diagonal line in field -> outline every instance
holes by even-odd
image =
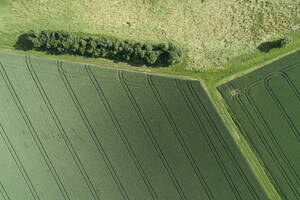
[[[236,199],[241,199],[241,197],[227,170],[222,161],[220,156],[207,131],[204,127],[205,127],[203,123],[195,110],[196,110],[194,106],[190,101],[179,80],[178,79],[174,79],[177,87],[188,107],[193,116],[194,120],[196,121],[197,125],[204,137],[206,141],[218,164],[222,171],[224,176],[229,184],[230,187]]]
[[[2,63],[0,63],[1,68],[0,72],[9,91],[13,99],[13,100],[26,124],[32,136],[44,158],[45,152],[44,148],[41,143],[26,113],[22,104],[15,91]],[[10,152],[15,160],[16,163],[20,171],[23,176],[28,187],[34,199],[40,199],[24,167],[22,164],[18,155],[14,149],[5,132],[1,124],[1,128],[6,137],[2,138],[6,141],[8,141],[7,146],[9,148]],[[47,163],[48,159],[45,159],[46,163]]]
[[[150,75],[147,75],[147,81],[154,95],[157,100],[167,119],[175,135],[181,146],[191,165],[196,175],[198,180],[201,184],[204,189],[206,194],[209,199],[215,199],[209,187],[205,181],[204,177],[201,172],[194,159],[188,147],[179,130],[177,126],[167,108],[152,79]]]
[[[264,81],[264,85],[267,91],[276,105],[279,110],[286,120],[292,131],[297,140],[300,142],[300,134],[289,116],[284,108],[275,94],[269,84],[269,82],[274,76],[270,75],[272,76],[265,77],[267,78]],[[284,78],[286,77],[282,76],[280,76],[282,77],[286,80],[288,84],[290,83]],[[293,91],[293,88],[290,84],[289,86]],[[296,97],[298,97],[297,94]]]
[[[123,88],[133,107],[143,127],[151,141],[151,142],[159,156],[160,159],[170,178],[178,193],[181,198],[182,199],[186,199],[185,195],[174,173],[171,168],[156,139],[154,135],[140,109],[129,88],[124,79],[123,75],[120,70],[118,73],[119,77],[119,80]]]
[[[104,149],[92,126],[85,113],[68,79],[62,68],[62,64],[58,62],[58,70],[64,83],[66,88],[67,88],[68,92],[74,103],[78,112],[80,115],[90,135],[97,148],[107,167],[108,168],[111,175],[121,194],[123,198],[123,199],[127,200],[128,199],[128,195],[127,195],[123,185],[120,180],[117,174]]]
[[[22,163],[19,157],[8,136],[1,123],[0,124],[0,128],[1,128],[0,132],[3,139],[6,145],[6,146],[14,160],[18,168],[18,169],[22,176],[28,188],[32,194],[35,200],[36,199],[35,195],[36,191],[31,181],[29,176]],[[0,181],[0,186],[2,189],[2,191],[0,187],[0,192],[1,191],[3,196],[7,196],[6,200],[7,199],[9,199],[4,187],[3,186],[1,182]]]
[[[4,199],[5,200],[10,200],[10,198],[4,186],[0,180],[0,192],[2,195]]]
[[[91,81],[96,90],[99,97],[110,117],[117,131],[117,132],[125,146],[137,169],[150,194],[153,200],[154,199],[158,199],[156,194],[145,173],[140,163],[137,158],[131,145],[125,135],[123,130],[120,125],[107,100],[99,83],[94,75],[91,70],[90,67],[86,66],[87,71]]]
[[[239,105],[242,109],[242,110],[246,116],[251,125],[257,133],[261,131],[259,129],[256,124],[256,123],[244,104],[243,103],[237,95],[235,98],[235,99]],[[264,166],[271,175],[273,177],[272,172],[271,172],[266,164],[266,163],[259,152],[259,151],[256,147],[252,139],[246,134],[245,133],[245,138],[246,136],[248,142],[250,142],[250,143],[254,149],[256,153],[259,157],[262,162],[263,162]],[[269,150],[266,146],[264,139],[261,138],[262,136],[258,134],[259,137],[262,142],[269,153],[270,154]],[[279,192],[284,199],[286,199],[283,192],[280,187],[278,187]],[[278,183],[275,179],[273,179],[274,183],[278,186],[279,186]],[[272,159],[274,159],[273,157]]]
[[[276,166],[280,171],[280,172],[287,183],[292,190],[294,195],[297,197],[298,195],[296,194],[297,192],[294,187],[284,169],[281,165],[276,155],[270,146],[262,132],[255,121],[253,117],[249,112],[245,105],[243,103],[239,98],[237,98],[240,105],[247,118],[248,118],[251,123],[252,126],[255,130],[258,136],[264,145],[264,146],[268,152],[271,156]],[[259,110],[257,106],[252,98],[249,93],[250,87],[246,90],[245,96],[247,99],[260,122],[263,124],[266,129],[268,134],[272,140],[272,141],[277,149],[280,153],[280,150],[278,150],[279,146],[279,145],[275,139],[270,129],[262,115]],[[281,194],[284,194],[281,189]],[[252,87],[256,85],[251,85],[251,87]],[[275,140],[275,144],[274,142],[273,140]],[[271,173],[271,171],[268,172]]]
[[[85,170],[83,165],[79,157],[74,148],[67,135],[57,115],[47,95],[37,75],[36,74],[34,69],[30,61],[29,57],[27,57],[27,67],[30,74],[35,83],[36,87],[37,87],[40,94],[43,99],[46,106],[57,128],[62,136],[62,137],[78,168],[80,172],[83,177],[85,182],[89,189],[94,199],[100,199],[97,192],[92,183],[86,171]],[[64,191],[64,195],[66,194],[65,190],[62,191]],[[62,185],[59,186],[62,187]]]
[[[299,101],[300,101],[300,93],[297,88],[293,82],[290,78],[288,74],[285,72],[280,72],[280,74],[287,82],[289,86],[293,92],[295,96],[296,96]]]
[[[293,131],[294,136],[300,141],[300,135],[297,129],[286,111],[280,101],[271,88],[269,84],[269,80],[273,77],[268,77],[265,81],[265,82],[264,86],[279,110],[284,117],[292,131]],[[296,180],[299,186],[300,186],[299,181],[300,180],[299,176],[286,156],[280,146],[276,139],[272,134],[274,141],[276,141],[276,145],[277,145],[281,153],[283,154],[285,162],[287,162],[287,166],[289,167],[291,172],[296,178]],[[272,132],[269,126],[265,121],[265,124],[269,131]]]
[[[196,101],[201,108],[202,112],[204,111],[205,118],[206,118],[213,130],[214,130],[215,134],[225,150],[227,154],[233,163],[243,181],[246,185],[248,189],[252,194],[252,195],[255,199],[259,199],[259,198],[256,192],[251,184],[250,184],[248,179],[238,163],[232,152],[226,143],[222,135],[219,130],[216,126],[203,103],[200,98],[197,94],[194,88],[191,83],[192,82],[188,82],[188,84],[187,84],[190,91],[193,96],[197,101]]]

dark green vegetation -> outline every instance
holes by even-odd
[[[0,59],[0,112],[0,198],[18,200],[31,199],[96,199],[117,200],[121,199],[164,200],[245,200],[267,200],[266,194],[221,120],[203,88],[198,81],[169,78],[106,68],[102,68],[0,52]]]
[[[149,43],[142,43],[129,40],[121,41],[121,40],[105,37],[87,36],[83,34],[76,34],[64,31],[42,31],[39,33],[32,31],[28,31],[30,32],[20,35],[15,47],[24,50],[29,50],[33,49],[42,51],[46,51],[53,54],[70,54],[96,58],[100,57],[129,62],[134,63],[140,62],[152,65],[173,65],[179,63],[182,59],[183,55],[183,51],[173,43],[161,43],[157,45],[153,45]]]
[[[242,77],[231,81],[219,87],[219,89],[228,104],[231,113],[237,125],[248,141],[251,145],[253,150],[260,159],[267,170],[276,188],[282,199],[291,200],[299,200],[300,198],[300,138],[300,51],[297,52],[278,60],[262,68],[252,72]]]
[[[289,37],[285,37],[274,41],[264,42],[258,46],[258,49],[263,52],[268,52],[272,49],[277,48],[281,48],[285,47],[292,42],[290,38]]]

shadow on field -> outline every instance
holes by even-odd
[[[268,52],[272,49],[277,48],[282,48],[286,46],[291,43],[291,39],[287,37],[277,40],[273,41],[270,41],[264,42],[260,44],[257,48],[259,51],[267,53]]]
[[[13,47],[18,50],[28,51],[29,50],[33,50],[34,46],[32,42],[27,39],[27,35],[29,34],[26,33],[24,34],[19,35],[17,41],[14,45]]]

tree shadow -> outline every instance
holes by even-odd
[[[274,41],[269,41],[261,43],[257,48],[259,51],[264,52],[268,52],[272,49],[277,48],[282,48],[290,44],[292,41],[289,37],[285,37]]]
[[[34,48],[34,44],[29,40],[27,39],[28,37],[28,33],[24,33],[24,34],[19,35],[17,40],[13,47],[18,50],[29,51],[27,50],[32,50]]]
[[[268,52],[272,49],[276,48],[280,48],[282,47],[281,44],[281,40],[277,40],[275,41],[269,41],[261,43],[257,48],[259,51],[267,53]]]

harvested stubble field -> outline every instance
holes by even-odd
[[[131,200],[135,199],[152,200],[230,200],[264,200],[269,199],[224,125],[204,90],[198,81],[169,78],[113,69],[96,67],[28,56],[0,52],[0,158],[0,199],[12,199],[17,200],[30,199],[80,199]]]
[[[219,89],[228,104],[231,113],[237,125],[253,148],[256,154],[261,160],[268,172],[282,199],[289,200],[300,200],[300,144],[300,55],[300,51],[297,52],[276,61],[258,70],[252,72],[242,77],[229,82],[219,87]]]

